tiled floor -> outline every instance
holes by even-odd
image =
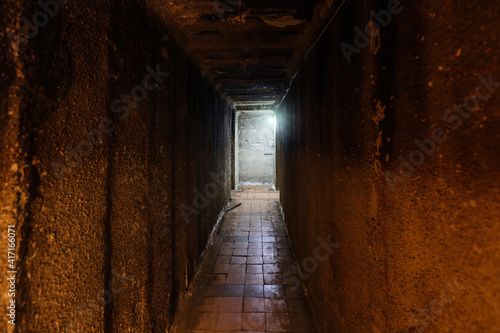
[[[314,332],[310,314],[301,289],[295,283],[299,278],[292,273],[291,268],[294,264],[278,206],[278,193],[264,188],[252,187],[242,191],[233,191],[232,198],[243,205],[225,214],[221,227],[208,249],[198,274],[192,284],[189,297],[184,301],[174,323],[172,332],[208,333],[221,332],[298,332],[309,333]]]

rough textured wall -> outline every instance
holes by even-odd
[[[15,1],[5,1],[0,4],[0,10],[3,14],[0,18],[0,48],[5,51],[0,52],[0,62],[2,66],[0,73],[0,176],[0,242],[4,251],[1,267],[0,278],[3,282],[0,286],[0,302],[4,310],[10,303],[9,291],[10,287],[6,279],[10,276],[7,272],[9,268],[7,260],[8,236],[8,225],[16,225],[17,221],[25,220],[24,210],[29,186],[20,176],[20,170],[23,166],[22,162],[25,157],[24,153],[20,148],[21,142],[27,138],[21,136],[21,126],[20,111],[21,105],[19,87],[23,80],[18,74],[21,67],[17,53],[11,48],[7,34],[9,30],[17,26],[21,17],[20,13],[23,3]],[[10,318],[4,313],[0,318],[0,325],[4,331],[9,332],[7,323]],[[9,329],[11,333],[15,327],[11,325]]]
[[[279,120],[280,176],[281,201],[293,246],[305,274],[304,282],[319,332],[500,332],[500,250],[500,174],[500,144],[498,138],[500,123],[500,82],[500,75],[499,56],[500,6],[499,2],[403,1],[394,11],[381,33],[354,42],[357,27],[363,30],[370,21],[370,11],[387,9],[388,1],[350,1],[345,5],[305,64],[280,110]],[[350,44],[351,48],[344,45],[352,61],[348,63],[340,46],[341,41]],[[324,242],[339,243],[338,247],[331,245],[322,250],[318,237]]]
[[[238,118],[238,149],[236,153],[238,156],[238,176],[239,184],[245,185],[274,184],[275,172],[275,127],[274,122],[270,120],[274,118],[274,113],[267,111],[250,111],[248,112],[239,112]]]
[[[0,130],[1,152],[1,243],[6,248],[6,225],[15,223],[17,227],[18,280],[16,332],[163,332],[169,327],[179,299],[193,275],[212,228],[229,197],[231,117],[228,108],[206,83],[164,30],[162,24],[139,3],[130,0],[88,2],[73,0],[48,9],[53,14],[16,52],[5,33],[19,32],[23,15],[30,20],[43,9],[36,3],[26,5],[16,2],[2,4],[2,13],[12,13],[1,17],[2,54]],[[6,284],[2,284],[1,306],[7,306]],[[0,321],[1,331],[11,329],[3,315]]]

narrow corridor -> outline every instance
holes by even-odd
[[[4,250],[0,263],[0,333],[185,333],[234,332],[403,333],[500,333],[500,1],[412,0],[9,0],[0,3],[0,248]]]
[[[293,275],[294,260],[288,243],[288,239],[279,206],[279,193],[269,190],[264,186],[243,187],[243,191],[232,191],[232,198],[242,205],[226,213],[212,241],[209,245],[199,271],[192,284],[190,292],[175,320],[173,332],[207,333],[212,332],[314,332],[312,321],[301,287],[295,284],[296,279]]]

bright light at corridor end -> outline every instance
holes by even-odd
[[[276,118],[277,117],[273,116],[269,118],[269,122],[274,125],[276,124]]]

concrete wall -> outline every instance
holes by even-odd
[[[269,120],[274,118],[274,112],[270,111],[241,111],[237,113],[237,130],[236,149],[235,153],[237,166],[236,176],[238,183],[243,185],[274,184],[275,180],[275,153],[276,149],[275,140],[275,124]]]
[[[23,15],[30,19],[41,10],[38,4],[19,1],[2,2],[1,32],[2,54],[0,130],[1,226],[0,240],[3,248],[7,247],[6,224],[17,224],[17,332],[164,332],[170,325],[180,296],[193,276],[214,223],[229,199],[231,118],[228,108],[207,84],[167,34],[161,23],[143,6],[135,1],[87,1],[73,0],[63,5],[18,51],[10,44],[6,32],[19,32]],[[0,306],[5,309],[9,301],[6,283],[1,283]],[[12,330],[3,314],[0,318],[0,331]],[[6,270],[1,270],[0,277],[5,282]]]
[[[500,84],[483,84],[491,76],[493,81],[500,82],[499,49],[500,3],[492,1],[424,1],[404,1],[380,35],[359,42],[349,64],[338,44],[345,42],[354,47],[355,27],[364,28],[370,21],[370,11],[387,9],[387,1],[348,1],[301,70],[279,112],[280,179],[281,199],[292,244],[305,273],[304,282],[319,332],[500,332],[500,219],[500,144],[498,138],[500,123]],[[329,236],[331,244],[326,255],[318,238],[327,243]],[[471,105],[472,112],[460,107],[465,102]]]

